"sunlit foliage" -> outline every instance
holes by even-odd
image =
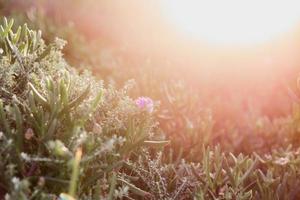
[[[178,74],[167,67],[163,70],[149,66],[122,68],[122,62],[116,61],[118,68],[106,69],[96,55],[101,52],[101,48],[95,49],[73,28],[59,26],[40,13],[39,17],[28,20],[23,15],[17,17],[17,24],[5,18],[0,28],[0,197],[7,200],[50,199],[70,200],[75,199],[165,199],[229,199],[287,199],[299,199],[300,154],[297,148],[299,144],[299,108],[296,102],[293,111],[289,115],[278,118],[273,118],[242,110],[236,105],[238,112],[242,114],[239,121],[218,116],[213,108],[215,104],[222,106],[225,102],[218,102],[218,98],[205,102],[201,93],[196,93]],[[24,21],[29,21],[29,27],[41,28],[45,33],[46,43],[42,37],[41,32],[29,29]],[[82,65],[91,65],[96,76],[82,69]],[[66,52],[63,48],[67,42],[57,38],[55,34],[62,36],[70,43]],[[123,82],[130,78],[135,78],[136,84],[131,81]],[[113,84],[104,84],[98,77]],[[74,63],[74,69],[67,63]]]

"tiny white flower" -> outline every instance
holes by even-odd
[[[13,177],[11,181],[12,181],[12,183],[16,185],[20,183],[20,182],[19,178],[15,177]]]
[[[21,157],[21,158],[25,160],[25,161],[29,161],[30,159],[30,157],[28,156],[29,155],[23,152],[22,151],[20,155]]]
[[[5,200],[10,200],[10,196],[7,192],[7,194],[5,194]]]

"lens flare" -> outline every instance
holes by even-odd
[[[236,44],[240,45],[267,42],[265,41],[271,40],[293,29],[300,21],[300,1],[296,0],[225,0],[227,1],[219,0],[162,0],[162,8],[163,12],[172,24],[173,24],[180,30],[197,39],[206,41],[210,43],[221,44]]]

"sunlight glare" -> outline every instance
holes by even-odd
[[[258,43],[264,42],[275,38],[295,27],[300,20],[300,0],[162,0],[162,8],[163,12],[172,24],[182,31],[197,39],[206,41],[210,43],[219,44],[236,44],[240,45]]]

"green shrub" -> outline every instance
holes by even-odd
[[[77,197],[83,196],[91,199],[114,198],[114,183],[119,169],[145,141],[148,145],[154,142],[148,140],[153,137],[156,124],[149,112],[139,108],[133,100],[126,95],[129,85],[118,91],[111,86],[106,87],[87,73],[79,74],[66,63],[62,56],[61,50],[65,44],[64,40],[56,39],[54,43],[46,45],[42,39],[40,32],[29,30],[26,25],[17,28],[16,32],[12,31],[13,20],[7,21],[6,18],[0,28],[0,48],[1,52],[0,67],[1,84],[0,97],[0,131],[1,135],[0,158],[1,162],[0,167],[0,197],[8,199],[50,199],[62,193],[68,193],[72,196]],[[130,184],[129,181],[121,178],[123,182]]]

